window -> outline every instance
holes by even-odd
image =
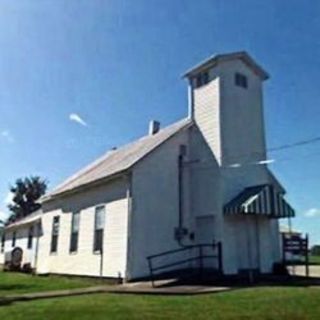
[[[243,88],[247,88],[248,86],[248,81],[246,76],[242,74],[238,73],[236,73],[235,76],[235,83],[236,85],[241,87]]]
[[[208,83],[209,81],[209,76],[208,72],[204,72],[202,75],[203,80],[202,78],[202,80],[204,85]]]
[[[78,248],[78,236],[79,232],[80,216],[80,212],[74,212],[72,215],[71,231],[70,242],[70,252],[77,252]]]
[[[60,218],[59,216],[55,216],[53,217],[52,232],[51,244],[50,251],[52,253],[56,253],[58,248],[58,242],[59,228]]]
[[[208,72],[202,72],[201,74],[200,72],[196,78],[196,87],[200,87],[208,83],[209,81],[209,76]]]
[[[1,237],[1,253],[5,252],[4,251],[5,243],[5,234],[3,233]]]
[[[28,249],[32,249],[33,239],[34,231],[34,227],[32,226],[30,226],[28,234],[28,242],[27,247]]]
[[[16,231],[14,231],[12,235],[12,247],[15,247],[16,243]]]
[[[95,208],[95,216],[94,235],[94,249],[93,247],[94,252],[102,252],[103,248],[103,237],[104,233],[105,215],[105,208],[104,206],[100,206]]]

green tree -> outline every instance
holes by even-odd
[[[320,256],[320,245],[314,245],[311,249],[311,254],[314,255]]]
[[[47,181],[37,176],[32,176],[21,179],[17,179],[15,183],[10,188],[10,192],[13,194],[12,203],[7,206],[12,213],[7,222],[12,222],[16,220],[24,217],[30,214],[41,207],[40,203],[36,201],[43,195],[44,195],[47,189]]]

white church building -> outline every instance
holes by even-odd
[[[66,274],[92,276],[115,277],[131,280],[150,276],[150,261],[158,272],[193,267],[200,263],[208,268],[218,269],[228,276],[251,270],[263,273],[272,273],[273,264],[281,261],[279,238],[279,218],[294,217],[294,211],[284,198],[285,190],[268,168],[263,110],[263,82],[270,77],[245,51],[213,56],[185,73],[189,88],[189,116],[161,130],[157,121],[150,122],[149,134],[116,150],[112,150],[68,179],[42,198],[42,210],[7,227],[1,244],[0,263],[5,261],[15,247],[23,249],[23,264],[30,264],[38,274]],[[152,260],[147,257],[162,254]],[[200,262],[198,254],[198,248],[202,253]]]

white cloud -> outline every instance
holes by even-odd
[[[229,167],[234,168],[238,168],[242,166],[242,165],[238,163],[234,163],[234,164],[229,165]]]
[[[87,126],[87,124],[81,117],[81,116],[75,113],[71,113],[69,116],[69,120],[73,121],[83,126]]]
[[[265,159],[267,160],[262,160],[256,163],[259,164],[268,164],[273,163],[276,161],[273,159]]]
[[[8,142],[14,142],[14,139],[11,133],[9,133],[11,132],[7,130],[3,130],[0,135],[1,135],[2,139],[6,140]]]
[[[318,208],[312,208],[308,210],[304,213],[305,218],[306,217],[320,217],[320,209]]]

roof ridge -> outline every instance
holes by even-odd
[[[239,51],[224,53],[220,53],[210,56],[206,59],[202,61],[186,71],[183,76],[183,78],[193,76],[202,69],[207,67],[211,67],[220,62],[235,59],[241,59],[251,67],[263,80],[267,80],[269,78],[269,74],[264,70],[262,66],[259,65],[247,51],[241,50],[243,51]]]
[[[137,162],[144,156],[153,150],[173,135],[192,122],[191,118],[185,118],[173,123],[162,129],[155,135],[145,135],[122,146],[118,149],[114,151],[109,150],[103,155],[83,168],[79,170],[56,187],[53,190],[43,197],[43,201],[52,195],[56,195],[65,191],[64,188],[68,188],[68,185],[72,184],[78,179],[80,179],[84,177],[88,174],[95,171],[107,161],[109,157],[119,154],[119,155],[127,149],[128,153],[124,155],[122,160],[128,160],[128,164],[123,166],[121,171],[129,169],[132,166]],[[133,148],[136,144],[137,148],[144,141],[148,142],[153,139],[155,139],[154,145],[145,146],[146,150],[141,151],[143,155],[134,159],[135,150],[130,151],[130,148]],[[176,126],[178,127],[166,137],[164,135],[163,139],[157,142],[156,139],[160,137],[174,128]],[[133,159],[130,163],[130,157],[133,157]],[[139,148],[143,149],[144,145]],[[109,175],[107,173],[106,177]]]

